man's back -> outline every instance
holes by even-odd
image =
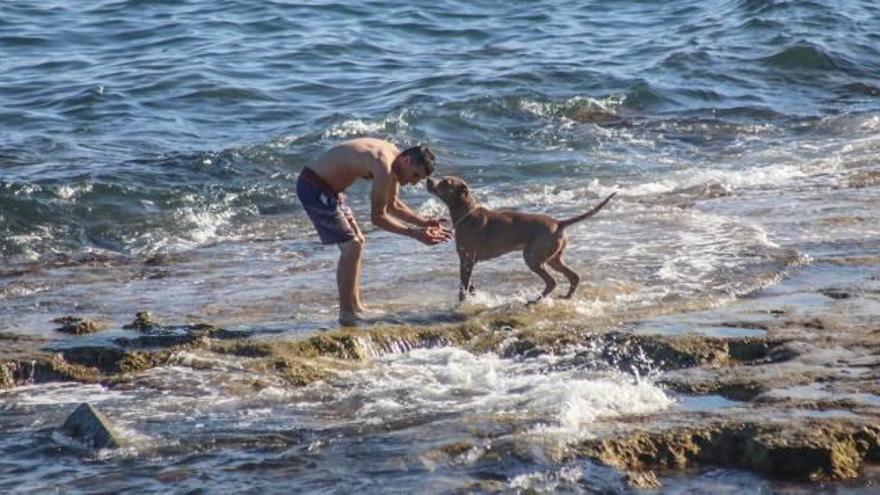
[[[399,152],[396,146],[386,141],[372,138],[360,138],[344,142],[332,148],[319,157],[314,164],[309,167],[332,187],[337,192],[343,191],[359,178],[371,179],[379,174],[389,174],[391,170],[391,164]]]

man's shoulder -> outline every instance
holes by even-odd
[[[351,147],[362,151],[369,152],[378,156],[396,156],[399,152],[398,148],[392,143],[382,139],[365,137],[347,141],[345,144]]]

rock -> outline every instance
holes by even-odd
[[[640,489],[653,489],[660,488],[661,484],[656,475],[653,471],[631,471],[626,473],[627,482],[630,487]]]
[[[821,294],[832,299],[841,300],[845,299],[849,299],[853,296],[851,293],[843,289],[835,288],[829,288],[817,291]]]
[[[847,179],[847,185],[851,188],[862,188],[869,187],[880,184],[880,172],[873,170],[857,170],[856,172],[850,173]]]
[[[574,446],[571,452],[631,472],[643,472],[659,470],[678,470],[703,466],[716,466],[749,470],[770,478],[803,481],[824,481],[858,478],[863,462],[872,461],[880,446],[880,426],[828,419],[765,424],[761,422],[720,422],[655,432],[635,431],[625,435],[602,439],[591,439]]]
[[[68,381],[72,380],[90,383],[96,381],[97,375],[95,371],[82,366],[66,362],[61,355],[45,351],[44,347],[49,341],[38,337],[5,333],[0,332],[0,390],[17,386],[56,381]]]
[[[88,403],[81,403],[60,428],[61,432],[71,438],[80,442],[90,448],[96,449],[111,448],[118,448],[124,445],[124,441],[115,430],[111,422],[101,413]]]
[[[150,313],[146,311],[138,312],[132,324],[124,325],[123,328],[128,329],[133,329],[141,331],[148,331],[161,327],[157,323],[153,321]]]
[[[53,322],[61,324],[62,325],[55,330],[65,333],[76,335],[83,335],[93,333],[100,330],[99,326],[93,321],[84,318],[72,316],[66,316],[64,317],[54,319]]]

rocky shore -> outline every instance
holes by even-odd
[[[122,336],[80,344],[81,337],[52,340],[7,333],[0,335],[0,388],[57,381],[100,383],[110,387],[125,387],[143,370],[178,362],[180,352],[238,356],[254,371],[254,388],[261,387],[260,377],[268,374],[283,378],[292,388],[334,378],[339,372],[371,366],[373,358],[423,347],[456,346],[475,353],[492,352],[504,357],[527,359],[546,354],[570,353],[572,366],[608,367],[652,379],[670,391],[690,397],[722,397],[731,407],[685,411],[675,415],[631,416],[597,423],[594,437],[547,449],[550,457],[560,462],[586,458],[623,471],[633,487],[657,487],[666,473],[698,467],[715,466],[747,470],[769,478],[807,482],[844,480],[862,477],[868,464],[880,462],[880,327],[858,309],[876,304],[877,293],[871,290],[824,289],[811,295],[825,298],[824,304],[811,308],[773,307],[773,301],[738,312],[743,321],[721,321],[732,313],[718,310],[715,325],[730,329],[745,328],[760,335],[723,337],[706,335],[698,326],[687,332],[663,335],[620,325],[597,327],[571,317],[551,324],[542,309],[492,310],[442,323],[378,324],[365,328],[321,332],[304,339],[259,336],[203,325],[162,325],[146,313],[139,313]],[[473,446],[456,444],[443,451],[448,457],[471,452]],[[82,326],[82,318],[66,320]]]

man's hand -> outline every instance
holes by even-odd
[[[426,245],[435,245],[450,240],[452,237],[452,233],[450,230],[437,226],[434,227],[430,226],[418,228],[413,229],[413,237]]]
[[[445,228],[443,224],[449,224],[449,220],[442,218],[433,218],[425,220],[424,226],[429,227],[443,227]]]

